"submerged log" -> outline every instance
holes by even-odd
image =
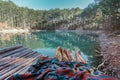
[[[95,49],[95,53],[100,54],[101,54],[101,51]]]
[[[97,70],[100,70],[101,67],[104,66],[105,62],[111,57],[107,57],[104,61],[103,59],[103,62],[97,66]]]

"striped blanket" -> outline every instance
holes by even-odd
[[[10,77],[8,80],[118,80],[114,78],[101,73],[102,72],[95,70],[97,71],[92,71],[89,65],[87,64],[80,63],[76,62],[59,62],[57,58],[52,58],[44,57],[39,59],[32,65],[31,65],[29,69],[23,74],[16,74]]]

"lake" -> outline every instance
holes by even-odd
[[[65,49],[71,49],[73,53],[74,54],[77,49],[80,49],[81,51],[82,57],[89,63],[93,66],[97,66],[99,61],[100,60],[95,57],[95,55],[94,57],[95,53],[94,51],[97,44],[97,36],[91,33],[82,32],[76,31],[42,31],[40,32],[34,32],[27,34],[0,34],[0,49],[2,49],[6,47],[14,46],[15,45],[19,45],[19,44],[24,46],[27,47],[31,48],[39,53],[50,56],[50,57],[54,57],[56,53],[56,49],[59,45],[60,46]]]

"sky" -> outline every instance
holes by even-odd
[[[85,9],[83,8],[87,7],[88,4],[94,2],[94,0],[10,0],[12,1],[19,6],[21,6],[35,9],[44,10],[48,10],[52,8],[54,9],[55,8],[61,8],[59,9],[68,8],[73,8],[80,7],[81,9]]]

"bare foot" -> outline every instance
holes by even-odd
[[[76,56],[76,62],[80,62],[85,63],[87,62],[82,58],[80,51],[81,50],[77,50],[75,54]]]
[[[62,60],[60,61],[69,61],[67,54],[67,51],[63,49],[62,52]]]
[[[72,56],[72,52],[69,48],[67,51],[67,53],[68,57],[71,62],[74,61],[73,54]]]
[[[56,58],[60,61],[61,61],[61,57],[62,49],[61,47],[58,47],[56,51]]]

